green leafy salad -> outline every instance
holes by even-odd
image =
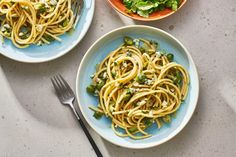
[[[124,5],[126,6],[128,14],[129,13],[136,13],[141,16],[144,17],[149,17],[150,14],[154,12],[164,10],[165,8],[169,8],[175,11],[177,10],[179,5],[180,5],[181,0],[123,0]]]

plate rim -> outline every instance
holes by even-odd
[[[135,17],[128,14],[127,14],[114,5],[113,1],[112,3],[111,0],[107,0],[107,2],[111,5],[114,10],[127,17],[138,21],[149,22],[160,20],[170,16],[178,11],[186,4],[187,0],[183,0],[182,4],[178,7],[177,11],[173,11],[173,10],[169,13],[163,16],[158,17],[154,18],[146,18],[139,16],[141,17]]]
[[[82,114],[84,118],[91,128],[99,135],[104,139],[108,141],[113,144],[126,148],[135,149],[141,149],[150,148],[156,146],[157,146],[166,142],[173,138],[182,131],[185,126],[187,125],[191,118],[192,117],[197,105],[199,97],[199,77],[198,73],[197,68],[192,58],[192,57],[186,47],[176,38],[167,32],[161,29],[149,26],[143,25],[130,25],[128,26],[124,26],[113,30],[105,34],[96,40],[85,53],[79,65],[79,67],[77,71],[76,80],[76,85],[75,90],[76,88],[76,96],[78,103],[77,103]],[[80,103],[79,93],[78,86],[79,88],[80,75],[82,75],[81,70],[83,64],[84,66],[85,60],[85,59],[93,47],[102,39],[112,33],[118,31],[128,28],[151,29],[152,30],[160,32],[176,41],[184,50],[184,53],[186,53],[187,57],[191,64],[193,69],[193,71],[196,76],[196,90],[195,88],[196,96],[194,103],[193,101],[192,107],[188,114],[185,115],[186,119],[185,117],[178,128],[175,130],[168,136],[162,140],[149,143],[128,144],[127,143],[122,145],[118,143],[115,142],[109,138],[98,132],[90,121],[87,117]]]
[[[0,51],[0,54],[12,60],[23,63],[43,63],[51,61],[59,58],[67,54],[68,53],[80,43],[83,39],[87,33],[90,27],[93,20],[95,10],[95,6],[96,0],[91,0],[91,8],[90,6],[91,11],[91,15],[92,15],[90,19],[88,21],[88,27],[85,27],[84,31],[80,34],[81,36],[79,39],[78,37],[75,43],[74,41],[74,44],[68,48],[64,50],[60,53],[49,58],[42,58],[33,60],[21,59],[15,58],[17,57],[7,55],[7,53],[3,52]]]

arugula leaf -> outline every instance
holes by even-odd
[[[151,2],[148,1],[144,2],[138,2],[136,5],[136,7],[140,10],[145,11],[150,9],[154,7],[154,4]]]
[[[132,0],[123,0],[123,2],[128,9],[130,9],[132,5],[133,1],[132,3]]]
[[[178,5],[177,1],[174,1],[172,4],[172,10],[176,11],[178,7]]]
[[[166,9],[164,8],[169,8],[175,11],[177,10],[179,5],[180,5],[180,0],[123,0],[123,3],[127,9],[127,13],[135,13],[143,17],[149,17],[149,15],[156,11],[160,11]]]
[[[143,17],[147,17],[145,18],[149,17],[149,12],[147,11],[138,10],[137,13],[139,15]]]

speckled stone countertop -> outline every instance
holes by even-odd
[[[200,80],[200,95],[197,107],[195,113],[187,126],[173,139],[164,144],[153,148],[142,150],[131,150],[115,146],[105,141],[105,145],[112,156],[117,157],[184,157],[207,157],[211,156],[218,157],[234,157],[236,153],[236,54],[236,4],[235,0],[229,0],[225,1],[219,0],[189,0],[185,6],[175,14],[165,19],[159,21],[146,23],[133,21],[120,15],[111,8],[105,0],[96,0],[96,4],[95,15],[91,26],[87,34],[80,44],[69,53],[63,57],[47,63],[37,64],[25,64],[13,61],[0,55],[0,62],[8,80],[15,94],[25,111],[35,118],[51,127],[79,129],[70,112],[58,105],[58,101],[53,94],[49,80],[50,77],[60,72],[74,88],[75,85],[76,72],[83,55],[92,43],[102,35],[112,30],[121,26],[133,24],[144,24],[160,28],[170,33],[180,40],[189,50],[198,68]],[[84,151],[81,149],[76,149],[65,156],[77,156],[89,157],[93,155],[92,150]],[[49,149],[44,151],[51,151],[51,156],[64,156],[68,150],[58,150],[57,143]],[[44,156],[44,152],[39,152],[35,147],[31,157],[38,156]],[[27,154],[28,149],[24,149],[24,143],[16,143],[8,147],[16,145]],[[6,115],[0,115],[0,122],[7,119]],[[65,140],[58,144],[68,144]],[[0,147],[5,144],[0,140]],[[87,143],[86,138],[82,139]],[[72,139],[71,143],[76,144]]]

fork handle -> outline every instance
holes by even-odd
[[[91,144],[95,152],[98,157],[103,157],[103,156],[100,151],[93,139],[88,131],[86,127],[81,119],[79,119],[79,122],[83,130]]]
[[[103,156],[100,151],[96,144],[91,136],[84,123],[80,117],[78,113],[75,109],[73,105],[74,104],[70,104],[70,106],[75,115],[81,126],[84,132],[92,146],[97,156],[98,157],[103,157]]]

